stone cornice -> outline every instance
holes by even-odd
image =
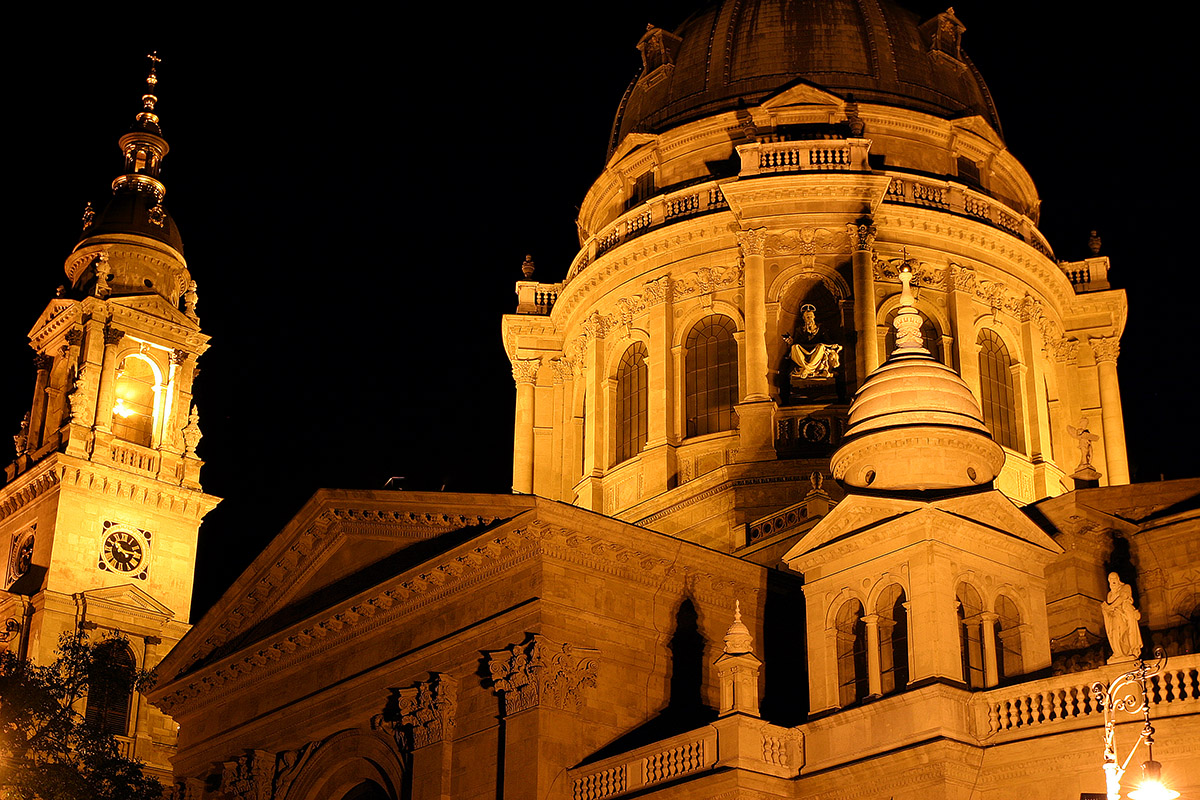
[[[16,478],[12,483],[0,488],[0,520],[7,518],[46,492],[57,486],[61,477],[59,471],[55,469],[54,459],[48,458]]]
[[[471,587],[539,557],[583,565],[590,571],[614,575],[645,586],[686,586],[699,601],[723,600],[736,596],[753,604],[761,588],[712,571],[691,568],[670,558],[619,543],[601,533],[583,533],[535,520],[525,525],[492,531],[422,564],[397,577],[190,672],[191,665],[213,649],[190,655],[173,676],[169,668],[163,670],[169,677],[150,694],[153,702],[169,714],[177,715],[194,701],[212,702],[255,685],[281,671],[294,670],[300,662],[334,648],[352,647],[349,642],[383,627],[401,625],[401,621],[439,601],[466,592]]]
[[[75,300],[56,299],[51,301],[29,334],[30,344],[35,350],[44,351],[49,347],[49,343],[73,324],[82,321],[82,304]]]

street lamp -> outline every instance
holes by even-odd
[[[1167,659],[1161,647],[1156,647],[1154,651],[1155,661],[1149,665],[1139,657],[1135,668],[1115,678],[1107,687],[1101,682],[1093,683],[1092,692],[1104,711],[1105,728],[1104,768],[1106,779],[1108,800],[1120,800],[1120,781],[1139,744],[1144,740],[1147,746],[1147,760],[1142,764],[1143,776],[1140,786],[1129,794],[1130,800],[1175,800],[1180,794],[1165,787],[1161,782],[1161,764],[1153,759],[1152,749],[1154,729],[1150,722],[1149,697],[1147,691],[1147,679],[1159,673],[1165,665]],[[1143,716],[1144,724],[1137,740],[1123,763],[1118,763],[1115,739],[1116,711]]]

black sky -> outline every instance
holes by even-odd
[[[386,15],[237,17],[152,20],[74,19],[69,30],[32,25],[0,54],[7,78],[8,188],[4,314],[0,316],[0,426],[15,432],[32,390],[33,370],[25,335],[63,277],[61,263],[75,242],[85,201],[103,201],[120,164],[116,143],[138,109],[147,50],[161,51],[159,112],[172,150],[166,162],[167,205],[182,230],[189,267],[199,284],[201,323],[213,340],[196,383],[207,491],[226,498],[202,526],[194,616],[206,609],[317,487],[376,488],[395,475],[409,488],[504,492],[510,486],[513,384],[500,340],[500,315],[515,308],[514,284],[525,252],[535,255],[539,280],[560,281],[577,247],[573,217],[587,187],[600,171],[613,111],[639,60],[634,45],[649,21],[674,28],[694,3],[644,2],[574,7],[400,7]],[[1041,226],[1061,259],[1083,257],[1089,229],[1098,229],[1113,263],[1112,282],[1129,293],[1130,319],[1119,362],[1131,465],[1138,480],[1194,476],[1198,426],[1192,414],[1193,299],[1184,278],[1190,193],[1198,171],[1177,131],[1188,126],[1174,99],[1196,72],[1184,30],[1138,31],[1127,13],[1109,15],[1075,4],[1004,4],[978,1],[954,3],[967,28],[964,45],[992,89],[1009,147],[1031,172],[1043,199]],[[938,3],[909,3],[926,16],[944,9]]]

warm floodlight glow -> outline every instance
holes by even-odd
[[[125,406],[123,398],[118,398],[113,409],[113,413],[123,418],[127,418],[137,413],[134,409],[129,408]]]
[[[1143,779],[1138,788],[1128,794],[1131,800],[1174,800],[1179,797],[1180,793],[1164,786],[1161,781],[1161,764],[1153,759],[1142,764],[1143,774]]]

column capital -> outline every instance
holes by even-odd
[[[120,343],[126,333],[110,324],[105,326],[104,333],[104,344],[107,346],[114,346]]]
[[[533,358],[515,358],[512,363],[512,374],[515,381],[518,385],[525,384],[535,384],[541,364],[541,359],[537,357]]]
[[[488,666],[494,689],[502,697],[504,714],[509,715],[542,705],[568,711],[578,711],[582,705],[582,688],[596,685],[599,650],[575,647],[568,643],[555,642],[539,634],[530,634],[528,641],[522,644],[510,645],[507,649],[487,652]]]
[[[1119,355],[1120,345],[1119,338],[1115,337],[1098,337],[1096,338],[1089,338],[1089,343],[1092,348],[1094,354],[1097,362],[1116,362]]]
[[[381,716],[384,723],[389,723],[398,747],[408,752],[436,743],[453,739],[457,710],[457,698],[458,680],[449,674],[433,673],[428,681],[418,682],[407,688],[393,689]]]
[[[877,232],[876,226],[868,221],[857,223],[846,223],[846,230],[850,240],[851,252],[872,251]]]
[[[549,363],[553,371],[553,379],[555,384],[559,385],[572,380],[574,376],[575,369],[574,362],[565,356],[551,359]]]
[[[1079,345],[1079,340],[1064,338],[1047,345],[1054,360],[1059,363],[1068,363],[1077,361]]]
[[[53,358],[51,355],[44,353],[36,353],[33,358],[34,365],[36,370],[39,371],[49,370],[53,362]]]
[[[758,256],[764,256],[767,237],[767,228],[757,228],[748,230],[740,230],[736,232],[737,239],[742,252],[743,257]]]
[[[171,363],[178,365],[184,364],[189,358],[190,354],[188,351],[180,349],[173,349],[170,356]]]
[[[66,332],[65,337],[66,342],[70,346],[76,347],[81,345],[83,337],[83,330],[79,326]]]
[[[654,306],[671,300],[671,295],[672,283],[669,275],[665,275],[655,279],[644,282],[644,289],[643,296],[646,306]]]

